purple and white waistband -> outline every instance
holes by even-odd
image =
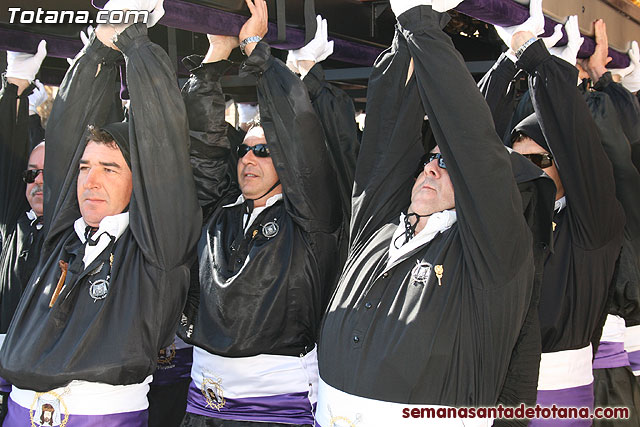
[[[316,349],[301,357],[270,355],[265,354],[250,357],[230,358],[214,355],[194,346],[194,352],[190,386],[187,401],[187,412],[223,419],[296,424],[313,424],[317,390],[317,366]]]
[[[439,405],[422,405],[398,403],[372,399],[350,394],[335,388],[324,382],[320,377],[319,384],[318,401],[316,413],[316,427],[352,426],[365,427],[381,427],[396,426],[401,427],[422,426],[426,425],[440,427],[486,427],[492,425],[494,419],[486,418],[433,418],[425,419],[404,416],[416,408],[420,411],[430,408],[436,411],[450,409],[450,407]]]
[[[640,325],[626,328],[625,333],[625,350],[627,351],[631,368],[635,376],[640,376]]]
[[[75,427],[104,426],[115,426],[126,425],[130,427],[142,427],[147,425],[148,409],[147,394],[152,377],[148,376],[143,383],[130,385],[113,385],[81,381],[72,381],[69,385],[46,392],[38,392],[20,389],[14,386],[11,391],[5,425],[32,425],[34,421],[40,425],[70,425]]]
[[[538,390],[561,390],[588,385],[593,383],[592,363],[592,348],[590,343],[588,346],[574,350],[566,350],[549,353],[542,353],[541,358],[539,371]]]
[[[593,369],[603,369],[630,366],[629,357],[624,347],[625,333],[625,321],[621,317],[609,314],[606,320],[599,345],[593,363]]]

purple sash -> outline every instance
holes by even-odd
[[[593,383],[588,385],[556,390],[538,390],[537,395],[537,404],[543,407],[550,407],[555,404],[558,407],[572,407],[579,408],[588,407],[592,413],[594,406],[594,394]],[[593,425],[591,419],[551,419],[532,419],[529,425],[530,427],[545,426],[558,426],[565,427],[570,426],[574,427],[589,426]]]
[[[11,384],[2,378],[0,376],[0,392],[7,393],[11,392]]]
[[[165,385],[174,383],[189,379],[190,377],[193,358],[193,348],[191,347],[176,349],[175,353],[172,357],[165,359],[160,359],[157,366],[156,370],[153,375],[153,380],[152,385]]]
[[[233,420],[240,420],[256,422],[266,422],[290,424],[314,424],[313,408],[306,392],[302,392],[271,396],[264,396],[230,399],[211,393],[207,399],[192,381],[190,385],[187,400],[187,412],[214,418]]]
[[[630,366],[630,361],[628,355],[624,349],[624,342],[610,342],[602,341],[599,345],[593,364],[593,369],[601,369],[622,367],[626,366]]]
[[[99,415],[93,415],[57,414],[57,418],[63,421],[68,417],[66,427],[92,427],[96,426],[105,427],[147,427],[148,423],[148,410],[113,414]],[[50,422],[42,422],[36,411],[32,411],[17,404],[9,398],[8,403],[8,412],[3,424],[6,427],[31,426],[31,416],[36,426],[56,426],[61,424]]]
[[[638,351],[633,351],[628,353],[628,356],[631,368],[634,372],[639,371],[640,371],[640,350],[636,350]]]

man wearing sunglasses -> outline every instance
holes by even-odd
[[[496,406],[508,370],[510,357],[528,312],[534,273],[531,235],[523,214],[522,200],[513,175],[509,154],[496,134],[490,112],[450,38],[442,30],[448,21],[448,15],[437,12],[455,7],[459,1],[402,1],[390,2],[398,21],[392,46],[378,58],[369,81],[366,123],[357,163],[352,205],[350,254],[324,319],[319,342],[319,393],[315,426],[329,427],[335,425],[396,426],[413,425],[412,415],[429,405],[445,407]],[[491,425],[491,419],[449,419],[442,425]],[[423,159],[423,121],[426,113],[432,133]]]
[[[248,0],[252,15],[239,32],[247,57],[240,69],[256,76],[261,125],[250,129],[237,151],[237,166],[231,169],[227,160],[230,147],[224,132],[224,98],[219,78],[229,66],[225,60],[239,41],[210,36],[210,50],[205,59],[190,66],[192,75],[182,90],[190,121],[193,172],[206,219],[198,249],[199,261],[191,296],[199,295],[199,302],[192,297],[186,309],[181,338],[194,345],[192,377],[183,427],[258,425],[268,427],[291,425],[312,425],[317,392],[316,341],[322,314],[338,272],[338,240],[342,217],[342,207],[321,124],[314,110],[304,83],[280,61],[272,57],[268,44],[255,42],[267,32],[267,13],[265,0]]]
[[[175,72],[165,51],[148,39],[146,24],[138,23],[117,28],[101,24],[72,64],[60,88],[47,127],[47,174],[45,193],[45,240],[39,261],[19,303],[0,352],[0,374],[13,384],[5,425],[28,425],[34,419],[40,419],[43,402],[53,406],[59,423],[84,427],[103,425],[147,426],[147,394],[160,349],[171,346],[189,286],[189,269],[201,227],[201,213],[189,164],[187,115],[179,93]],[[118,89],[119,64],[124,59],[127,65],[126,77],[131,100],[130,122],[121,122],[121,101],[114,96]],[[155,12],[162,10],[162,2],[127,1],[127,6]]]
[[[45,151],[44,143],[35,142],[36,146],[31,150],[30,132],[33,125],[39,125],[39,116],[31,117],[30,113],[35,107],[32,103],[36,92],[34,82],[35,77],[46,54],[46,45],[43,41],[36,54],[7,52],[7,71],[3,79],[0,97],[0,206],[0,346],[4,340],[9,325],[24,289],[39,258],[43,240],[42,224],[43,214],[43,173]],[[12,386],[0,378],[0,393],[2,397],[0,417],[0,424],[5,413],[7,398]],[[20,184],[22,180],[26,185],[26,191]]]
[[[592,360],[593,355],[592,342],[598,341],[606,315],[605,310],[610,287],[622,243],[624,221],[624,213],[617,199],[612,167],[603,149],[598,130],[586,102],[576,86],[578,71],[573,64],[550,54],[543,42],[526,30],[513,34],[511,48],[518,58],[517,66],[528,73],[531,96],[535,113],[521,121],[514,129],[512,135],[513,149],[526,156],[554,180],[557,187],[555,213],[553,219],[553,249],[545,260],[539,307],[539,317],[541,325],[542,353],[539,373],[537,403],[543,406],[559,405],[577,407],[594,407]],[[581,425],[591,425],[590,421],[584,420]],[[539,420],[533,420],[531,425],[538,425]]]

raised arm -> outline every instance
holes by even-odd
[[[522,267],[531,255],[531,236],[523,215],[521,198],[515,182],[508,153],[495,131],[491,114],[474,81],[465,66],[464,61],[442,29],[448,21],[448,15],[437,13],[428,6],[420,6],[409,10],[398,17],[402,35],[407,41],[409,50],[414,62],[418,89],[437,143],[445,161],[455,192],[455,204],[463,245],[463,256],[478,273],[480,277],[491,278],[491,282],[483,286],[502,286],[520,272]]]
[[[146,25],[134,24],[119,35],[115,43],[125,57],[127,69],[127,81],[131,100],[130,111],[130,146],[133,189],[130,207],[130,225],[132,233],[148,261],[160,268],[167,270],[186,263],[200,235],[201,227],[201,210],[198,203],[189,160],[189,140],[187,116],[177,83],[177,78],[167,54],[162,48],[149,40]]]
[[[542,41],[538,40],[525,49],[517,64],[529,74],[529,84],[536,113],[546,140],[553,154],[573,217],[570,226],[575,228],[574,236],[578,244],[587,250],[601,247],[620,231],[624,222],[620,206],[615,196],[615,188],[611,165],[603,149],[598,131],[585,101],[576,86],[577,76],[577,69],[564,60],[551,56]],[[523,33],[518,42],[521,46],[529,36]]]
[[[349,215],[351,208],[351,198],[357,157],[360,144],[357,135],[357,124],[355,120],[355,110],[351,98],[341,89],[328,83],[325,79],[324,72],[320,64],[315,64],[304,77],[303,82],[307,86],[313,107],[320,120],[325,134],[331,160],[337,174],[339,192],[344,212]]]
[[[617,198],[624,210],[626,220],[625,225],[625,235],[633,244],[636,252],[640,254],[640,199],[638,195],[640,191],[640,174],[631,161],[631,152],[629,143],[618,118],[617,112],[610,98],[607,94],[599,92],[589,92],[586,99],[590,110],[598,129],[603,148],[612,165]]]
[[[26,211],[28,207],[24,192],[25,188],[22,184],[21,172],[26,168],[29,155],[28,116],[28,95],[33,86],[29,86],[28,80],[17,81],[11,78],[16,84],[8,82],[4,76],[2,82],[2,89],[0,93],[0,172],[0,222],[0,244],[6,237],[5,233],[12,229],[19,214]]]
[[[123,59],[121,53],[107,47],[93,34],[89,43],[76,58],[65,75],[55,100],[46,130],[45,163],[46,173],[44,193],[45,230],[49,230],[47,239],[71,226],[75,220],[81,216],[77,205],[76,188],[77,164],[83,152],[83,143],[85,131],[90,124],[100,127],[123,119],[119,103],[117,77],[119,73],[117,63]]]
[[[516,94],[516,88],[514,81],[518,70],[513,61],[508,57],[506,53],[503,53],[492,67],[477,84],[487,103],[492,114],[497,134],[501,137],[505,136],[507,132],[510,132],[509,126],[517,103]]]
[[[228,161],[230,148],[227,136],[227,124],[225,120],[225,101],[220,82],[220,78],[231,65],[226,59],[231,49],[226,42],[229,38],[217,36],[208,36],[213,40],[210,44],[210,50],[205,58],[195,56],[190,56],[184,60],[192,74],[181,90],[188,116],[191,143],[190,157],[199,200],[205,211],[205,218],[228,193],[237,194],[235,181],[232,179]],[[237,38],[230,37],[235,40],[237,46]]]
[[[405,39],[396,31],[391,47],[381,54],[376,61],[368,83],[367,96],[366,122],[356,166],[352,203],[351,242],[364,241],[383,224],[397,219],[401,211],[410,205],[410,191],[419,160],[424,153],[421,130],[425,114],[416,87],[415,78],[407,79],[409,71],[410,57]]]

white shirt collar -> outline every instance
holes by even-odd
[[[95,244],[86,246],[83,261],[85,268],[101,253],[109,246],[112,236],[117,240],[124,232],[129,224],[129,212],[123,213],[103,218],[99,225],[98,230],[92,235],[91,239]],[[85,232],[87,225],[82,217],[74,222],[74,230],[82,243],[86,243]]]
[[[425,244],[429,243],[437,234],[445,231],[451,227],[457,220],[457,215],[455,210],[446,210],[435,213],[430,216],[426,225],[423,229],[408,242],[396,249],[396,241],[401,242],[402,238],[401,236],[405,234],[406,226],[404,220],[405,216],[402,212],[400,216],[400,222],[393,236],[390,244],[389,253],[388,267],[402,256]]]
[[[566,207],[567,203],[566,198],[566,196],[564,196],[559,199],[555,201],[554,207],[554,211],[559,212]]]
[[[120,214],[104,217],[100,223],[97,231],[93,234],[92,239],[95,243],[104,232],[116,238],[116,240],[120,237],[129,225],[129,212],[125,212]],[[85,232],[86,228],[88,225],[81,216],[80,218],[75,221],[74,226],[75,231],[82,243],[86,243]]]
[[[31,222],[31,224],[38,219],[38,217],[34,210],[32,208],[31,210],[26,212],[26,215]],[[36,224],[36,229],[40,230],[43,226],[43,224]]]
[[[265,208],[271,206],[277,202],[277,201],[282,199],[283,197],[282,193],[279,193],[267,199],[265,206],[264,205]],[[245,200],[244,196],[241,193],[237,200],[233,203],[222,206],[225,208],[233,207],[242,204]]]

